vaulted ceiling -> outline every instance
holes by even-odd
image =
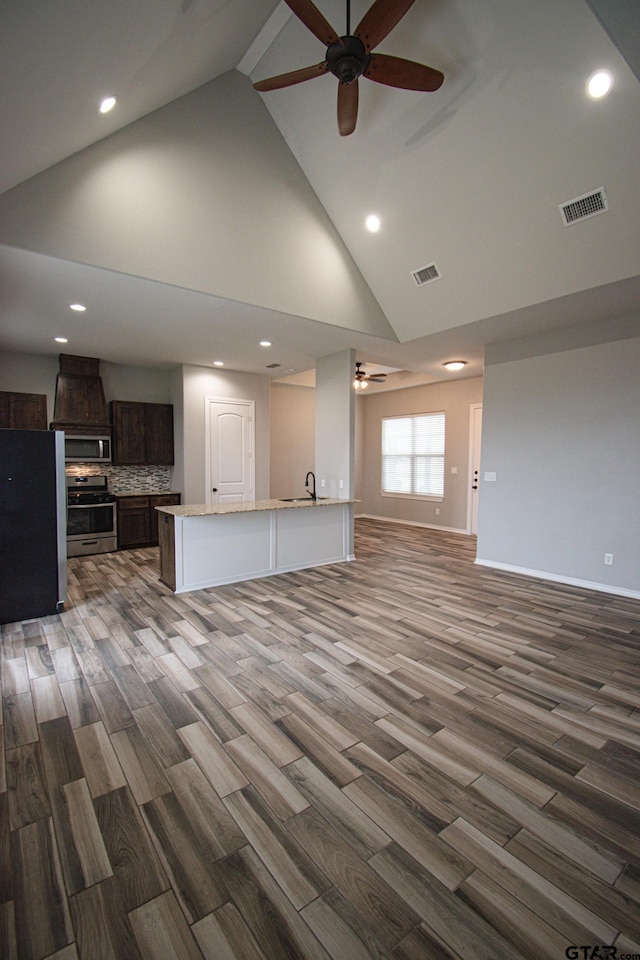
[[[277,376],[311,367],[317,357],[353,346],[360,359],[441,379],[445,359],[467,359],[463,376],[481,374],[484,344],[605,318],[640,317],[640,91],[633,30],[640,30],[637,4],[596,0],[417,0],[378,51],[429,64],[445,73],[445,82],[435,94],[404,91],[361,79],[358,124],[352,136],[339,137],[336,124],[337,79],[330,75],[261,95],[250,82],[322,61],[325,49],[283,3],[267,0],[150,0],[133,4],[64,0],[23,0],[0,9],[0,54],[4,75],[0,112],[0,347],[10,351],[40,354],[68,352],[134,365],[208,364],[222,358],[229,368]],[[609,210],[566,227],[558,206],[603,188]],[[585,80],[601,66],[614,74],[613,92],[597,103],[585,97]],[[345,4],[339,0],[317,0],[317,6],[340,34],[345,32]],[[439,277],[418,287],[413,272],[433,264]],[[96,104],[110,92],[118,96],[117,108],[102,117]],[[352,0],[352,26],[364,15],[370,0]],[[379,233],[366,232],[363,220],[372,211],[382,220]],[[83,316],[70,314],[68,304],[79,301],[88,305]],[[268,355],[257,341],[271,339]],[[52,338],[69,337],[63,349]]]

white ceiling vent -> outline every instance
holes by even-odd
[[[567,227],[579,221],[592,217],[609,210],[609,206],[604,188],[601,188],[593,192],[574,199],[574,200],[558,205],[564,222]]]
[[[417,286],[421,286],[431,281],[439,279],[441,275],[435,263],[430,264],[411,272],[414,280],[415,280]]]

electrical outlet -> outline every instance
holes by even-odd
[[[438,515],[440,514],[440,508],[436,507],[435,510],[435,514]]]
[[[485,471],[484,476],[485,483],[486,482],[492,482],[496,481],[497,477],[496,472],[490,471]]]
[[[614,560],[613,555],[614,554],[609,553],[605,553],[604,558],[604,564],[607,565],[613,565]]]

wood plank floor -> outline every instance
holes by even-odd
[[[294,960],[452,960],[558,960],[570,945],[615,945],[619,954],[640,955],[640,603],[474,566],[474,538],[363,520],[356,522],[357,561],[177,596],[157,581],[157,550],[147,549],[70,560],[70,599],[62,615],[4,626],[1,635],[3,764],[0,769],[0,957],[105,960]]]

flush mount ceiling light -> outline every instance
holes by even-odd
[[[76,312],[85,312],[87,308],[86,307],[85,305],[78,303],[73,303],[69,305],[71,310],[75,311]]]
[[[607,96],[611,89],[613,84],[613,76],[608,70],[600,69],[592,74],[589,78],[586,85],[586,90],[588,97],[594,100],[598,100]]]
[[[453,372],[461,370],[465,366],[467,362],[465,361],[458,360],[454,361],[445,362],[443,365],[448,371]]]
[[[365,225],[368,231],[374,233],[379,231],[381,224],[381,222],[378,216],[374,214],[369,214],[365,221]]]
[[[115,107],[117,100],[115,96],[108,96],[101,101],[99,108],[99,112],[102,114],[108,113]]]

